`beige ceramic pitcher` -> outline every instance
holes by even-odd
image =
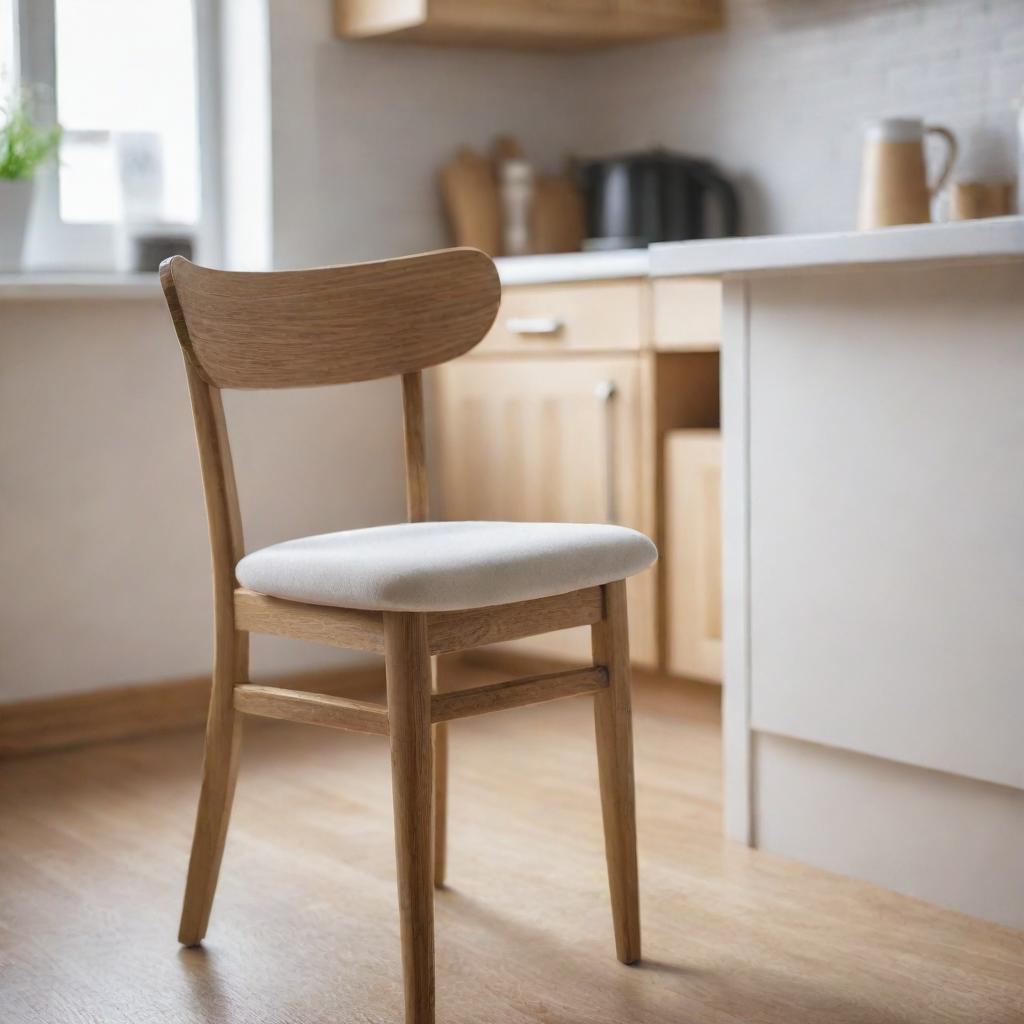
[[[871,122],[866,130],[861,185],[858,227],[863,229],[902,224],[925,223],[930,221],[930,200],[949,178],[957,152],[957,142],[952,132],[941,126],[925,125],[920,119],[886,118]],[[929,133],[943,137],[947,145],[947,156],[942,170],[934,184],[928,185],[924,149],[924,140]]]

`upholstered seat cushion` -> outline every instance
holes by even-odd
[[[481,607],[559,594],[628,577],[650,566],[658,558],[654,544],[642,533],[618,526],[589,524],[478,522],[429,522],[383,526],[294,539],[252,552],[239,561],[235,575],[242,586],[261,593],[303,603],[353,608],[401,611],[435,611]]]

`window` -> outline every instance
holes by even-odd
[[[60,217],[69,223],[109,223],[131,216],[195,225],[198,215],[198,170],[193,13],[191,0],[55,0],[56,103],[58,119],[66,131],[60,170]]]
[[[40,180],[29,244],[29,263],[47,268],[133,269],[124,239],[148,233],[194,236],[201,221],[196,4],[204,0],[0,0],[0,19],[6,5],[16,8],[21,80],[64,127],[59,166]]]
[[[0,87],[5,102],[17,78],[15,35],[14,0],[0,0]]]

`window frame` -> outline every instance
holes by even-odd
[[[222,251],[221,213],[220,86],[218,71],[219,31],[219,0],[191,0],[193,8],[199,161],[199,207],[194,237],[196,259],[208,265],[219,265]],[[116,269],[118,227],[117,223],[72,223],[61,220],[59,175],[55,166],[38,173],[27,242],[26,265],[29,270],[69,270],[113,273]],[[56,119],[56,31],[55,0],[15,0],[17,67],[18,81],[42,91],[35,99],[41,116]]]

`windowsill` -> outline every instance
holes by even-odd
[[[121,299],[147,299],[160,297],[159,276],[155,273],[56,273],[29,272],[17,274],[0,274],[0,301],[83,301]]]

